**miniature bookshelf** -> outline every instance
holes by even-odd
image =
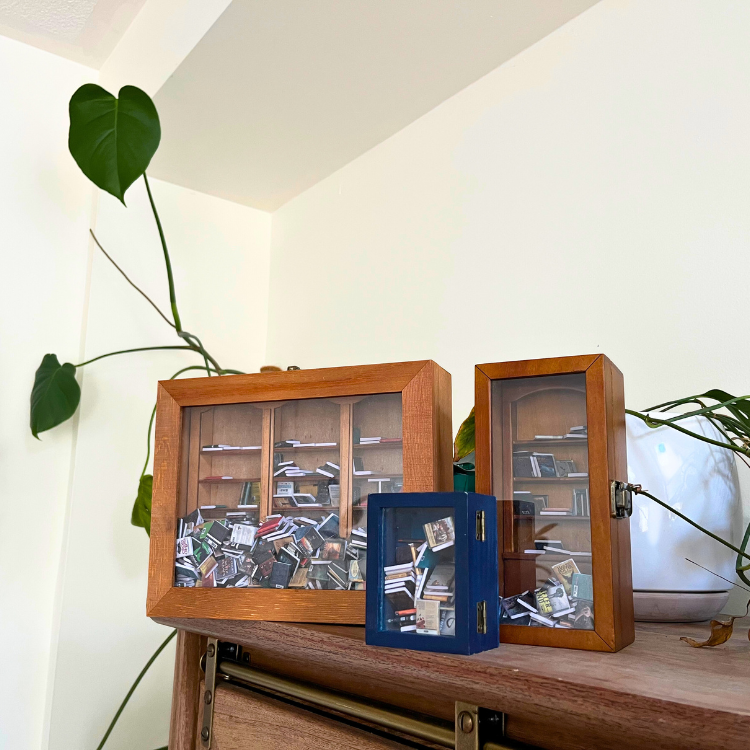
[[[291,620],[349,623],[364,623],[364,582],[350,579],[345,590],[307,588],[311,581],[269,589],[269,580],[251,575],[236,589],[229,578],[211,580],[212,572],[201,573],[196,584],[175,572],[175,538],[187,519],[199,511],[202,521],[226,521],[230,531],[236,523],[262,528],[280,515],[284,524],[321,526],[333,515],[334,538],[353,548],[354,537],[366,540],[367,502],[370,493],[451,490],[450,376],[432,361],[303,371],[162,382],[159,389],[148,610],[151,617],[169,611],[172,616]],[[366,554],[360,546],[362,563]]]
[[[501,626],[501,641],[615,651],[633,641],[632,587],[630,565],[629,522],[610,517],[610,481],[626,479],[624,403],[621,374],[604,355],[479,365],[476,369],[476,491],[496,495],[498,502],[499,573],[501,597],[509,601]],[[556,591],[562,614],[550,609],[544,619],[538,619],[540,592]],[[592,597],[577,597],[578,586],[594,591]],[[515,611],[513,596],[523,600]],[[575,573],[576,588],[571,587]]]

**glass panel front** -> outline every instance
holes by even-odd
[[[378,626],[380,631],[409,632],[426,636],[455,636],[455,521],[453,508],[397,508],[382,509],[383,535],[383,562],[381,607]]]
[[[184,408],[180,489],[181,508],[177,525],[175,587],[292,588],[358,590],[365,589],[367,535],[366,526],[366,499],[371,492],[400,491],[402,479],[401,394],[378,396],[312,399],[256,404],[249,403]]]
[[[352,526],[367,529],[367,500],[370,494],[385,493],[399,493],[403,491],[403,450],[401,393],[368,396],[354,403],[352,409]]]
[[[500,503],[499,510],[503,515],[503,538],[498,541],[502,550],[501,571],[501,625],[593,630],[594,619],[585,373],[494,381],[492,385],[493,490]]]

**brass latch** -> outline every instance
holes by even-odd
[[[476,513],[476,539],[479,541],[485,541],[486,537],[485,520],[485,512],[482,510],[478,510]]]
[[[486,601],[480,601],[477,605],[477,632],[484,635],[487,631],[487,620]]]

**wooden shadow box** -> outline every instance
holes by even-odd
[[[164,381],[158,386],[147,616],[184,619],[205,618],[364,624],[368,496],[378,493],[451,490],[452,484],[451,375],[430,360],[403,363]]]
[[[476,486],[478,492],[498,497],[499,580],[501,601],[500,642],[564,647],[615,652],[634,641],[634,627],[629,518],[618,518],[613,505],[613,480],[627,481],[626,438],[622,374],[605,355],[593,355],[477,365],[476,370]]]
[[[369,529],[366,644],[396,648],[468,655],[498,647],[497,505],[494,497],[463,492],[380,494],[372,498],[368,509]]]

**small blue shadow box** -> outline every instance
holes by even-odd
[[[439,493],[393,493],[371,494],[368,499],[368,541],[366,607],[366,644],[445,653],[471,654],[495,648],[499,645],[498,599],[497,503],[494,497],[467,492]]]

